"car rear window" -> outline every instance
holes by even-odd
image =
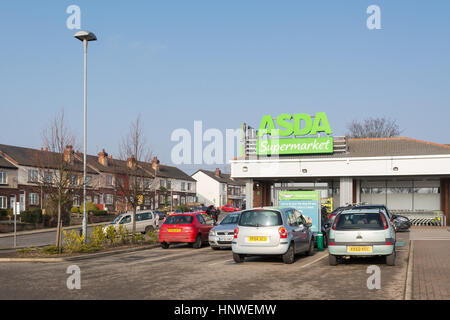
[[[224,218],[220,224],[224,225],[225,224],[237,224],[239,219],[239,215],[237,214],[229,214]]]
[[[263,226],[275,226],[282,225],[282,220],[281,215],[278,211],[264,210],[252,210],[250,211],[246,211],[242,213],[239,221],[239,225],[242,226],[260,227]]]
[[[374,212],[363,212],[361,213],[343,213],[337,216],[335,221],[336,225],[336,230],[349,230],[368,229],[379,230],[384,229],[384,225],[386,224],[385,218],[382,213]]]
[[[193,220],[193,216],[191,215],[172,215],[168,217],[164,223],[165,224],[192,224]]]

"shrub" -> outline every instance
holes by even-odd
[[[34,208],[29,210],[21,212],[20,215],[21,221],[27,223],[41,223],[42,221],[42,210],[39,208]]]
[[[94,211],[98,210],[95,204],[91,202],[87,202],[86,205],[86,210],[88,213],[91,212],[96,212]],[[82,203],[79,208],[79,212],[82,213],[83,213],[84,208],[84,204]]]
[[[98,248],[99,248],[103,246],[107,243],[107,236],[103,230],[104,229],[100,226],[94,226],[93,229],[90,239],[89,243]]]
[[[106,230],[106,235],[112,245],[115,245],[117,242],[116,234],[116,230],[114,226],[110,225],[109,225]]]
[[[190,211],[189,207],[188,207],[184,205],[181,205],[176,207],[175,206],[175,210],[179,210],[183,212],[190,212]]]
[[[77,232],[75,230],[71,230],[71,231],[72,232],[68,233],[64,230],[63,232],[64,236],[63,244],[64,248],[64,250],[71,253],[75,252],[79,252],[83,249],[84,243],[85,235],[81,235]]]
[[[133,236],[133,242],[136,243],[145,241],[145,236],[143,234],[139,233],[135,233]]]
[[[71,208],[71,213],[80,213],[80,211],[78,207],[75,206]]]
[[[94,216],[101,216],[106,215],[109,213],[105,210],[96,210],[94,211],[93,212]]]
[[[50,246],[46,246],[42,248],[42,252],[48,254],[58,254],[58,248],[54,245],[48,245]]]
[[[130,242],[130,234],[127,228],[121,225],[120,225],[117,231],[118,231],[118,234],[119,240],[122,244],[126,244]]]
[[[150,243],[154,244],[158,243],[158,236],[157,232],[153,231],[151,231],[146,234],[150,239]]]

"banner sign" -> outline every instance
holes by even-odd
[[[312,154],[329,153],[333,153],[333,137],[313,137],[311,138],[296,138],[274,139],[259,139],[257,143],[257,155],[278,155],[301,154]]]
[[[302,212],[303,216],[311,218],[312,226],[311,228],[312,232],[319,232],[320,214],[320,195],[319,191],[279,191],[279,206],[284,207],[292,207]]]

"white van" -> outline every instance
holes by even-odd
[[[155,220],[153,212],[149,210],[136,211],[136,232],[146,233],[150,231],[155,231]],[[118,229],[120,225],[124,226],[131,233],[133,229],[132,218],[133,212],[129,212],[118,215],[111,224],[105,225],[104,230],[106,233],[106,229],[111,225]]]

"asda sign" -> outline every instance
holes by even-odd
[[[324,133],[328,135],[333,134],[326,115],[324,112],[318,112],[313,119],[310,115],[301,113],[292,115],[288,114],[281,114],[275,120],[269,115],[263,116],[258,132],[257,139],[257,155],[277,155],[333,153],[333,137],[323,137],[313,136],[319,133]]]

